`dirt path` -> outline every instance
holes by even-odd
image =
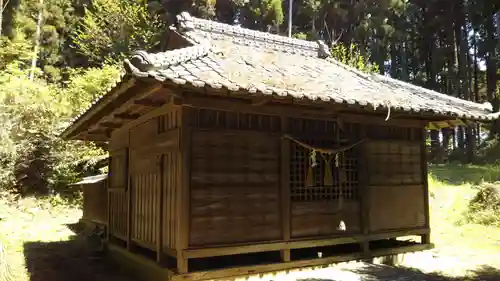
[[[69,207],[55,207],[32,200],[24,200],[13,207],[0,200],[0,234],[0,242],[7,248],[9,266],[12,270],[12,281],[98,281],[111,280],[134,281],[115,266],[105,261],[90,259],[85,240],[77,236],[68,226],[77,222],[81,215],[81,210]],[[435,220],[440,225],[433,225],[433,237],[438,247],[434,250],[407,255],[401,262],[405,267],[395,267],[363,263],[348,263],[312,270],[294,271],[287,274],[282,273],[251,277],[247,280],[326,281],[387,281],[391,280],[402,281],[426,281],[500,280],[500,229],[486,226],[469,225],[459,226],[442,223],[446,218],[440,218],[440,208],[433,208]]]

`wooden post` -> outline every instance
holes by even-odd
[[[107,224],[106,229],[106,242],[108,243],[110,242],[110,238],[111,218],[110,210],[111,200],[111,195],[109,189],[111,185],[111,181],[110,172],[112,163],[112,156],[110,155],[108,159],[108,177],[106,183],[107,203],[106,210],[107,208],[106,220]]]
[[[126,154],[124,158],[126,159],[125,168],[126,174],[125,176],[126,180],[125,184],[127,188],[126,192],[127,204],[127,243],[126,243],[128,252],[129,251],[131,251],[132,247],[132,210],[133,206],[132,202],[133,200],[132,195],[133,197],[132,191],[133,187],[132,185],[131,176],[132,172],[129,164],[131,161],[130,162],[131,153],[129,153],[129,149],[127,147],[126,149]],[[129,142],[130,144],[130,140],[129,138]]]
[[[370,195],[369,176],[369,172],[368,165],[369,167],[368,157],[367,142],[362,143],[358,152],[358,168],[360,197],[361,215],[361,227],[362,233],[365,239],[369,236],[370,230]],[[360,124],[360,138],[366,138],[366,124]],[[362,249],[365,254],[369,253],[369,241],[362,241]]]
[[[109,194],[109,190],[111,178],[109,175],[109,171],[111,166],[111,157],[109,157],[108,164],[108,177],[106,181],[106,228],[106,242],[109,243],[109,230],[111,226],[111,215],[109,212],[111,208],[111,195]]]
[[[164,232],[163,225],[163,219],[164,215],[163,210],[163,195],[165,187],[165,156],[162,151],[162,153],[159,157],[160,180],[160,184],[158,186],[159,189],[157,194],[158,198],[157,199],[157,213],[158,211],[157,222],[158,227],[157,236],[157,263],[162,264],[163,260],[163,230]]]
[[[190,208],[190,176],[191,138],[191,129],[189,125],[189,115],[191,112],[188,107],[181,107],[181,122],[179,138],[179,145],[180,151],[179,155],[180,173],[178,182],[179,190],[177,200],[177,239],[176,243],[177,257],[177,269],[178,273],[188,273],[188,259],[184,257],[183,252],[188,246],[189,242]]]
[[[421,164],[422,176],[424,192],[424,201],[425,223],[425,227],[430,228],[430,224],[429,201],[429,197],[428,174],[427,151],[426,143],[427,135],[427,131],[424,126],[422,130],[421,151]],[[421,235],[421,243],[426,244],[430,244],[430,233]]]
[[[281,177],[280,182],[281,190],[280,194],[281,210],[281,215],[282,237],[284,241],[289,241],[291,237],[291,225],[290,206],[291,202],[290,193],[290,185],[289,181],[290,173],[289,169],[290,167],[290,140],[282,137],[281,140],[281,150],[280,169]],[[282,249],[281,252],[281,257],[283,262],[289,262],[291,259],[291,249]],[[287,129],[287,118],[283,116],[281,118],[281,130],[284,134]]]

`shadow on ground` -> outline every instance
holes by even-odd
[[[28,242],[24,244],[24,254],[26,261],[26,266],[30,276],[30,281],[103,281],[107,280],[120,281],[135,281],[129,277],[116,265],[105,259],[91,259],[87,245],[88,243],[83,235],[81,226],[76,224],[67,226],[76,233],[70,240],[59,242]]]
[[[434,164],[429,166],[429,172],[438,180],[451,185],[459,185],[467,183],[476,184],[480,184],[483,180],[490,182],[500,181],[500,175],[498,172],[498,167],[489,165],[482,166],[468,165],[454,164],[442,165],[438,165]]]
[[[363,267],[349,270],[349,271],[359,275],[359,280],[368,281],[496,281],[500,280],[500,270],[489,266],[485,266],[474,271],[471,271],[470,276],[464,277],[450,277],[441,275],[437,273],[424,273],[418,270],[407,268],[395,267],[382,265],[366,264]],[[304,278],[299,281],[344,281],[333,278],[331,279],[326,279]]]
[[[67,225],[76,234],[67,241],[59,242],[29,242],[24,244],[24,252],[27,269],[30,275],[30,281],[125,281],[135,281],[116,265],[105,259],[91,259],[87,240],[80,224]],[[486,266],[471,273],[470,277],[455,278],[442,276],[434,273],[430,274],[411,269],[384,265],[377,265],[365,262],[362,266],[346,270],[358,276],[355,280],[372,281],[474,281],[487,281],[500,280],[500,270]],[[319,279],[309,278],[298,280],[305,281],[350,281],[346,279],[336,279],[334,275],[331,279]]]

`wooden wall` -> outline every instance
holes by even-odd
[[[317,237],[352,234],[360,232],[360,207],[357,163],[359,147],[355,147],[339,154],[338,168],[335,164],[335,155],[331,155],[329,159],[322,156],[318,151],[316,159],[318,165],[313,168],[313,181],[312,186],[305,185],[310,150],[303,147],[291,141],[289,178],[291,193],[291,238]],[[334,120],[319,120],[299,118],[288,118],[286,134],[290,135],[294,138],[314,147],[336,149],[361,140],[359,125],[348,123],[342,124]],[[325,185],[325,161],[329,161],[334,180],[333,184]],[[345,169],[345,179],[340,179],[341,168]],[[345,229],[341,226],[343,222]]]
[[[83,195],[83,219],[103,224],[105,224],[107,220],[107,199],[108,195],[106,179],[99,182],[90,184],[86,184],[82,185]]]
[[[108,183],[108,222],[109,234],[125,240],[127,239],[128,229],[128,201],[127,197],[128,183],[128,167],[129,157],[128,152],[129,136],[128,132],[116,131],[118,132],[113,133],[109,148],[110,159]]]
[[[112,135],[110,150],[111,163],[110,168],[110,194],[109,207],[110,213],[109,222],[110,234],[144,247],[154,250],[160,247],[167,251],[176,247],[176,231],[180,221],[176,220],[178,204],[177,195],[180,175],[178,146],[179,140],[180,109],[172,106],[164,109],[164,113],[129,128],[118,131]]]
[[[231,112],[198,110],[193,112],[194,119],[191,126],[195,128],[192,133],[191,148],[190,233],[189,246],[220,245],[224,244],[278,240],[281,234],[280,219],[280,169],[280,136],[275,133],[279,128],[279,120],[271,120],[270,116],[246,115],[237,115]],[[268,130],[267,134],[261,130]]]
[[[236,244],[261,243],[273,241],[310,239],[365,234],[426,226],[428,222],[425,197],[427,192],[422,161],[422,128],[418,126],[401,127],[394,121],[376,125],[370,118],[345,119],[310,117],[291,114],[281,116],[279,111],[249,113],[220,108],[207,109],[172,105],[158,116],[113,133],[110,148],[111,157],[109,199],[109,222],[110,234],[153,250],[161,248],[168,253],[190,249]],[[334,149],[357,144],[339,154],[338,164],[330,166],[334,183],[325,184],[326,162],[318,155],[318,165],[313,169],[312,183],[305,184],[308,168],[309,150],[295,140],[310,146]],[[259,106],[247,106],[250,112]],[[187,264],[181,264],[179,268],[186,268]]]
[[[369,223],[369,228],[371,232],[405,229],[426,226],[426,208],[425,204],[426,188],[424,171],[422,171],[422,155],[426,152],[422,150],[424,138],[421,128],[401,128],[385,126],[374,126],[368,128],[368,134],[371,139],[366,145],[366,164],[369,170],[367,182],[370,189],[368,201],[370,218]]]

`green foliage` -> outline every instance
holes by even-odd
[[[70,49],[69,44],[68,35],[74,28],[77,19],[72,0],[44,0],[42,6],[38,0],[36,1],[22,1],[19,6],[17,16],[15,19],[16,26],[15,27],[17,37],[27,38],[31,46],[30,53],[30,60],[33,56],[34,47],[36,38],[37,18],[40,11],[42,15],[42,24],[40,27],[41,31],[39,43],[39,50],[37,54],[37,65],[41,70],[40,74],[47,80],[51,82],[60,82],[64,80],[66,68],[73,63],[75,50]]]
[[[465,214],[468,221],[474,223],[486,225],[493,225],[500,226],[500,187],[496,185],[490,184],[484,184],[478,187],[478,192],[470,202],[468,212]]]
[[[0,73],[0,86],[3,90],[0,94],[0,103],[2,107],[0,114],[0,160],[0,189],[4,190],[8,189],[26,194],[34,192],[45,194],[52,190],[61,189],[65,184],[76,180],[82,171],[91,169],[93,165],[85,165],[94,159],[104,155],[104,151],[91,144],[85,144],[81,142],[69,142],[61,140],[58,135],[64,127],[68,125],[67,121],[110,85],[116,78],[118,71],[116,67],[106,66],[103,71],[93,69],[74,71],[67,86],[63,88],[54,84],[50,84],[39,78],[32,81],[28,80],[25,72],[14,67],[9,67]]]
[[[337,44],[332,48],[331,52],[333,57],[340,62],[364,72],[369,73],[378,73],[378,66],[369,62],[370,61],[361,54],[354,44],[351,44],[349,48],[347,48],[341,44]]]
[[[105,61],[112,62],[119,62],[123,57],[136,50],[148,50],[159,44],[166,28],[165,24],[159,15],[151,14],[148,10],[147,3],[143,1],[103,0],[94,0],[91,8],[85,10],[85,15],[81,20],[77,29],[72,35],[73,42],[78,46],[79,51],[89,59],[95,63],[101,64]]]
[[[263,3],[263,15],[266,20],[273,23],[275,25],[283,24],[284,16],[282,8],[282,1],[280,0],[265,0],[267,1],[262,1]]]
[[[32,45],[24,38],[20,35],[16,35],[13,39],[9,39],[5,37],[0,37],[0,71],[4,70],[11,64],[16,64],[16,68],[22,68],[29,63],[30,58],[31,60]]]
[[[73,111],[69,114],[72,116],[76,113],[80,112],[86,108],[88,104],[104,93],[111,84],[118,79],[120,72],[120,68],[115,65],[107,64],[100,68],[73,69],[69,72],[70,76],[69,80],[66,84],[65,93],[69,107],[67,107]]]

